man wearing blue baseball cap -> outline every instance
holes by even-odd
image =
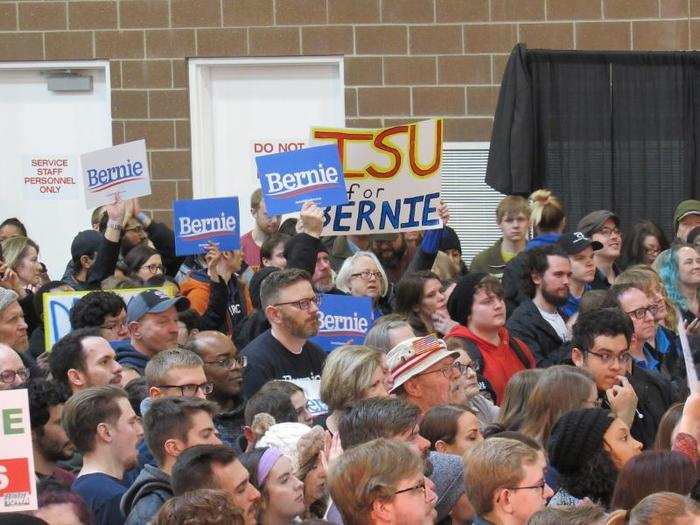
[[[143,375],[145,367],[151,357],[162,351],[176,346],[179,328],[177,313],[188,309],[190,305],[189,300],[184,297],[171,298],[159,290],[147,290],[133,297],[127,305],[127,321],[130,337],[129,341],[116,341],[112,343],[117,355],[117,360],[121,365],[133,368]]]

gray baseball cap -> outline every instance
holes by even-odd
[[[617,215],[608,210],[599,210],[592,212],[582,218],[578,223],[576,230],[581,232],[589,238],[593,233],[597,232],[608,219],[612,219],[618,229],[620,225],[620,221]]]
[[[0,312],[6,308],[13,302],[18,300],[18,295],[14,291],[4,288],[0,288]]]
[[[182,296],[171,298],[160,290],[147,290],[133,297],[129,302],[127,308],[127,324],[139,320],[146,314],[151,313],[162,313],[174,306],[178,312],[186,310],[190,307],[190,303],[188,299]]]

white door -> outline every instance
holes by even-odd
[[[27,156],[48,157],[53,155],[74,160],[76,168],[74,174],[79,180],[78,157],[81,153],[112,146],[111,112],[108,63],[100,61],[69,63],[43,62],[21,63],[0,63],[0,221],[10,217],[17,217],[26,225],[29,236],[40,245],[40,258],[46,265],[52,279],[60,279],[70,258],[70,245],[76,232],[89,228],[91,211],[86,209],[81,184],[78,179],[76,197],[63,200],[59,198],[35,199],[26,197],[23,164]],[[47,77],[49,73],[68,69],[92,76],[92,89],[88,91],[66,92],[50,91],[47,86]]]
[[[189,62],[191,123],[192,129],[193,194],[196,198],[235,195],[240,199],[241,233],[252,229],[252,218],[248,212],[250,195],[259,186],[254,161],[255,154],[271,153],[287,148],[291,150],[308,143],[310,127],[316,125],[343,127],[345,122],[343,66],[342,57],[275,57],[269,58],[225,59],[194,59]]]

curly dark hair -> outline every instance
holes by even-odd
[[[122,310],[126,310],[126,305],[124,301],[120,296],[113,292],[107,291],[94,291],[84,296],[74,303],[70,310],[70,320],[72,328],[76,329],[90,327],[99,327],[104,323],[106,316],[117,316]]]
[[[44,427],[48,422],[50,418],[50,408],[59,405],[64,404],[70,396],[70,393],[66,387],[60,383],[42,378],[38,378],[29,380],[27,385],[29,405],[30,421],[32,430],[40,437],[43,433]]]
[[[573,496],[581,499],[587,497],[593,502],[609,508],[617,479],[618,472],[612,460],[606,451],[601,447],[592,458],[583,464],[574,474],[566,475],[560,474],[559,481],[560,487],[565,489]]]

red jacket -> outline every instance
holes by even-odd
[[[481,373],[489,381],[497,396],[496,404],[500,406],[503,401],[505,387],[509,379],[517,372],[525,369],[524,365],[508,344],[509,336],[507,329],[503,327],[499,330],[500,344],[497,346],[479,337],[462,325],[458,325],[449,332],[446,337],[459,337],[472,341],[480,350],[484,365]],[[535,368],[535,361],[529,348],[520,339],[516,339],[530,363],[530,368]]]

